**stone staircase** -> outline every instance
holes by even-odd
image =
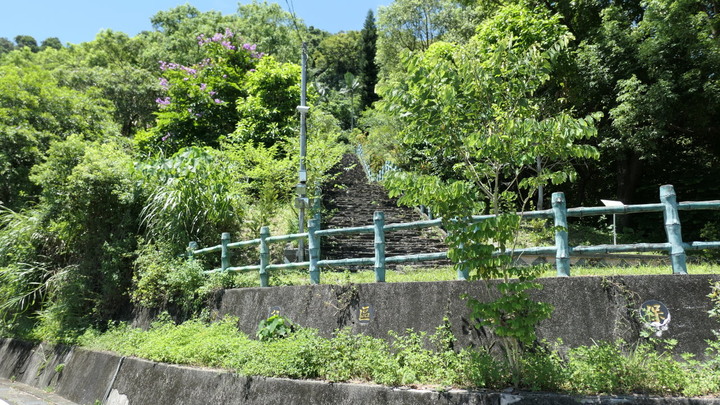
[[[353,154],[346,154],[341,161],[333,170],[337,175],[333,181],[323,186],[323,205],[325,210],[321,229],[355,227],[373,225],[373,216],[375,211],[384,211],[386,224],[424,220],[425,219],[416,208],[398,207],[396,199],[389,198],[385,189],[379,184],[369,182],[357,156]],[[421,229],[386,232],[385,236],[386,240],[386,257],[401,255],[439,252],[446,251],[448,247],[444,244],[442,232],[438,228]],[[357,234],[326,237],[322,238],[322,259],[339,259],[369,257],[374,257],[374,234]],[[413,263],[414,266],[426,267],[451,264],[448,260]],[[394,267],[389,263],[387,267]]]

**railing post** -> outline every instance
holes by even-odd
[[[552,207],[554,216],[555,232],[556,254],[556,262],[557,276],[562,277],[570,276],[570,251],[568,237],[568,227],[566,202],[564,193],[557,192],[552,194]]]
[[[384,225],[385,221],[384,218],[384,213],[380,211],[376,211],[373,218],[374,226],[374,241],[375,263],[374,269],[376,282],[385,282],[385,242]]]
[[[320,253],[320,238],[316,235],[316,231],[319,230],[319,220],[315,218],[309,221],[308,234],[309,267],[310,280],[311,284],[320,284],[320,270],[318,264]]]
[[[460,280],[468,280],[469,278],[469,266],[464,262],[460,262],[459,265],[457,272],[457,279]]]
[[[198,245],[197,242],[193,241],[190,241],[186,252],[186,256],[190,259],[194,259],[194,251],[198,249]]]
[[[231,238],[230,233],[224,232],[221,236],[221,269],[223,272],[230,267],[230,252],[228,246]]]
[[[686,256],[682,241],[681,228],[675,191],[673,185],[665,185],[660,187],[660,198],[661,202],[664,206],[663,217],[664,215],[665,228],[668,240],[671,247],[670,254],[673,272],[675,274],[687,274],[686,260]]]
[[[260,267],[259,271],[260,281],[260,287],[268,287],[269,283],[269,276],[267,272],[267,267],[269,264],[269,247],[266,239],[270,236],[270,231],[268,226],[263,226],[260,231],[260,244],[259,248],[260,254]]]

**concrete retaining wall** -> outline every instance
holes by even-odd
[[[461,346],[485,344],[490,339],[485,332],[474,327],[466,301],[460,297],[467,295],[485,301],[494,294],[485,282],[450,281],[444,282],[362,284],[341,286],[327,285],[232,289],[225,292],[217,308],[218,315],[233,315],[239,317],[239,328],[250,335],[255,333],[259,322],[273,311],[277,311],[303,326],[318,329],[324,336],[330,336],[336,329],[346,327],[357,333],[363,333],[377,337],[387,337],[387,330],[403,331],[409,328],[430,333],[447,317]],[[661,301],[668,309],[672,318],[662,337],[678,339],[677,353],[687,352],[702,356],[706,345],[705,340],[713,338],[712,329],[720,328],[720,324],[708,317],[710,281],[720,281],[720,275],[644,275],[642,276],[549,278],[539,280],[544,289],[532,293],[534,299],[552,304],[555,308],[551,319],[542,322],[538,329],[538,336],[552,342],[561,337],[564,347],[587,345],[600,340],[613,341],[620,338],[630,341],[636,340],[642,327],[637,316],[641,304],[650,300]]]
[[[1,378],[17,380],[39,388],[55,390],[57,394],[81,405],[186,405],[222,404],[233,405],[364,405],[371,404],[404,405],[501,405],[509,404],[524,405],[604,404],[693,405],[720,405],[720,399],[655,398],[638,396],[630,397],[581,397],[536,393],[506,393],[454,390],[441,392],[429,390],[403,389],[382,386],[239,376],[222,370],[202,369],[168,365],[132,358],[124,358],[107,354],[63,347],[35,346],[14,340],[0,340]],[[64,365],[63,369],[52,367],[34,367],[38,364],[44,364],[49,358],[51,362]],[[49,349],[59,349],[58,354],[51,358],[43,354]]]

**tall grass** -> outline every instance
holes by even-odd
[[[517,367],[491,355],[484,348],[468,348],[453,350],[454,337],[446,323],[430,336],[409,330],[402,334],[390,332],[387,340],[339,329],[332,338],[321,337],[314,329],[297,328],[288,336],[256,340],[237,330],[237,319],[227,318],[213,324],[193,319],[177,326],[167,318],[162,318],[145,331],[122,324],[114,326],[104,333],[89,330],[78,342],[88,349],[113,351],[121,355],[142,357],[154,361],[225,369],[245,375],[376,383],[393,386],[421,386],[439,389],[457,388],[501,390],[510,387],[526,390],[560,392],[589,395],[608,394],[633,394],[694,396],[720,394],[720,369],[717,358],[719,344],[714,345],[715,360],[700,362],[687,357],[679,360],[672,357],[664,348],[664,342],[647,342],[630,345],[623,342],[604,342],[572,349],[565,357],[550,347],[521,354]]]

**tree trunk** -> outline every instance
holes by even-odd
[[[642,173],[642,163],[637,154],[631,151],[626,151],[617,162],[617,198],[626,205],[634,203],[635,192]],[[620,215],[618,219],[619,220],[618,227],[621,231],[623,227],[630,225],[630,216],[626,215]]]

